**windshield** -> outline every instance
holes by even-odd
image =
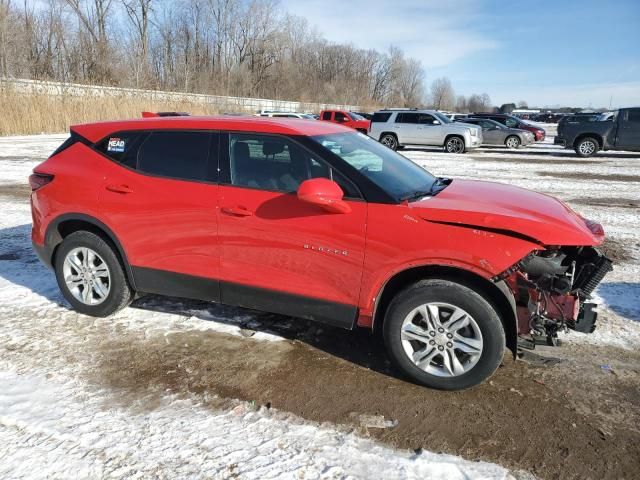
[[[365,118],[353,112],[347,112],[349,116],[350,116],[352,120],[362,120]]]
[[[402,199],[416,196],[419,192],[424,196],[430,195],[437,184],[438,179],[421,167],[387,147],[368,136],[360,133],[339,133],[312,137],[310,138],[338,156],[355,168],[398,201]]]
[[[452,120],[451,120],[445,115],[440,112],[433,112],[433,116],[434,115],[442,122],[440,123],[447,124],[452,123]]]

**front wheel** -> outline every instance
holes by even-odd
[[[516,136],[511,136],[507,137],[505,141],[505,146],[510,149],[515,149],[519,148],[521,144],[520,139]]]
[[[384,134],[380,139],[380,143],[395,151],[398,147],[398,141],[394,134]]]
[[[106,317],[127,306],[132,300],[133,292],[129,285],[121,262],[111,245],[100,236],[88,231],[78,231],[67,236],[57,250],[54,264],[57,281],[60,289],[66,299],[77,312],[97,317]]]
[[[586,137],[578,141],[575,146],[575,151],[577,155],[584,158],[593,156],[599,151],[599,145],[596,139],[590,137]]]
[[[449,138],[446,142],[444,147],[446,152],[451,153],[465,153],[465,143],[463,139],[459,137],[455,136]]]
[[[459,283],[441,279],[429,279],[417,283],[397,295],[391,303],[385,317],[383,330],[386,348],[394,364],[404,373],[416,382],[429,387],[446,390],[459,390],[476,386],[491,376],[501,363],[505,346],[505,336],[502,323],[494,307],[479,293]]]

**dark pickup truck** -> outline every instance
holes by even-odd
[[[557,135],[554,140],[554,144],[562,145],[566,148],[573,148],[579,157],[589,157],[595,154],[600,150],[617,150],[640,151],[640,107],[619,109],[616,115],[608,120],[579,122],[579,121],[564,120],[559,123]]]

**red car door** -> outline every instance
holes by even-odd
[[[209,161],[210,153],[217,154],[218,133],[198,131],[158,131],[147,133],[115,134],[99,147],[116,162],[106,162],[104,181],[100,196],[101,216],[121,242],[133,271],[136,286],[143,291],[188,297],[218,299],[219,255],[216,212],[218,188],[216,181],[217,160]]]
[[[338,174],[293,141],[281,136],[231,133],[229,137],[227,163],[222,167],[219,205],[220,273],[222,302],[322,321],[345,327],[351,327],[356,317],[364,257],[367,205],[363,200],[345,198],[352,210],[344,214],[331,213],[299,200],[295,192],[300,182],[313,177],[333,177],[336,181]],[[338,183],[353,196],[359,195],[346,179],[340,178]],[[221,162],[225,156],[221,150]],[[222,179],[227,174],[227,183]]]

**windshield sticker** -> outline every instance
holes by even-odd
[[[126,141],[127,140],[115,137],[111,137],[113,138],[109,138],[107,149],[108,152],[123,153],[125,149],[125,145]]]

